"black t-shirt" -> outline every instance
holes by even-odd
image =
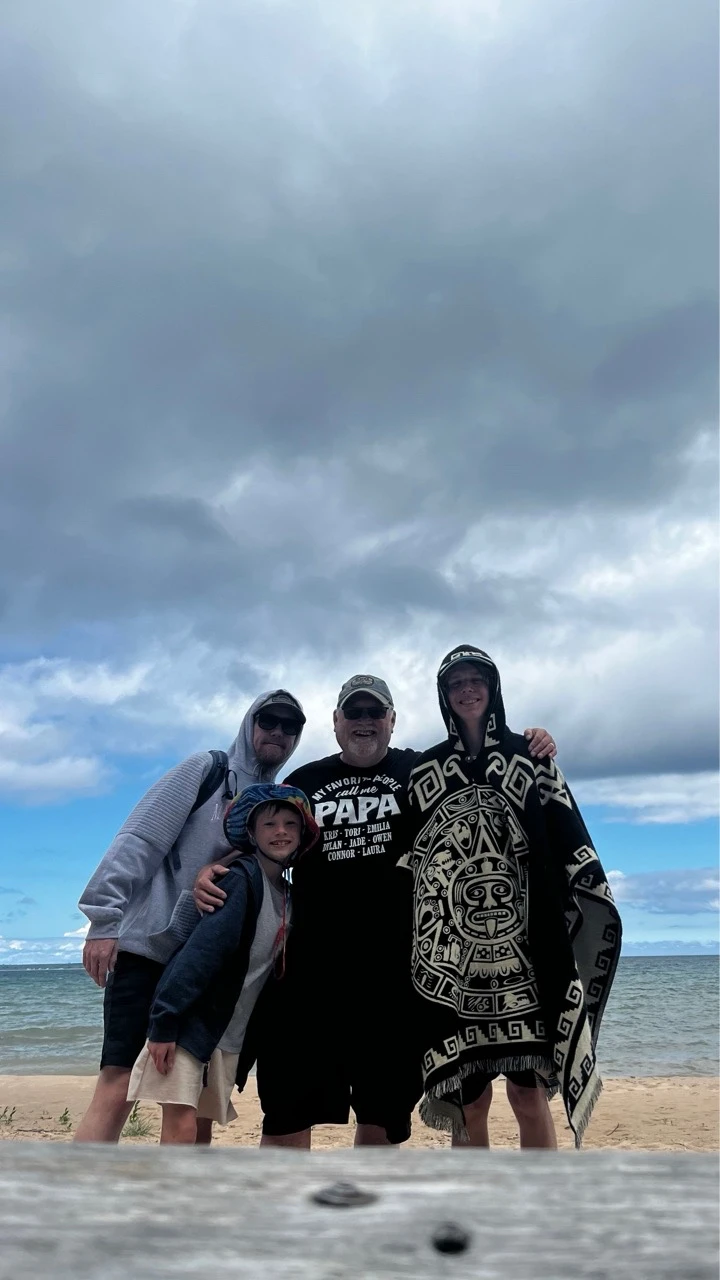
[[[395,949],[395,940],[405,954],[413,880],[407,871],[397,869],[397,859],[405,852],[404,837],[407,809],[407,783],[418,753],[410,749],[390,748],[380,764],[369,767],[356,767],[343,763],[338,753],[295,770],[285,781],[302,789],[309,798],[323,838],[293,869],[293,925],[290,949],[297,959],[315,956],[327,965],[328,955],[340,948],[346,962],[359,969],[381,967]]]

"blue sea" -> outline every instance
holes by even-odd
[[[720,996],[718,958],[713,956],[622,958],[602,1027],[599,1045],[600,1070],[607,1076],[718,1075],[718,1055]],[[81,966],[12,966],[0,966],[0,1074],[95,1074],[102,1038],[102,992],[93,984]]]

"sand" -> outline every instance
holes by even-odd
[[[717,1151],[719,1144],[718,1078],[707,1077],[607,1079],[584,1142],[585,1149],[609,1148],[669,1151]],[[94,1079],[86,1076],[0,1076],[0,1139],[69,1141],[92,1095]],[[238,1118],[226,1128],[215,1127],[218,1146],[256,1146],[260,1135],[261,1115],[253,1078],[241,1097],[233,1096]],[[491,1116],[491,1144],[506,1147],[517,1146],[517,1131],[501,1081],[495,1087]],[[316,1149],[350,1146],[355,1132],[352,1126],[319,1126],[312,1137]],[[138,1108],[142,1128],[150,1132],[122,1139],[129,1142],[156,1142],[159,1131],[159,1107],[149,1105]],[[447,1136],[427,1128],[416,1116],[409,1147],[424,1148],[449,1145]],[[559,1098],[552,1103],[561,1148],[573,1146]]]

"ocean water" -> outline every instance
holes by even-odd
[[[710,956],[621,958],[601,1032],[598,1052],[602,1074],[610,1076],[718,1075],[718,1041],[720,1033],[720,991],[718,958]],[[0,966],[0,1074],[95,1074],[102,1038],[102,994],[79,965],[62,966]]]

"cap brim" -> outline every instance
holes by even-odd
[[[271,714],[283,709],[290,713],[294,717],[300,721],[301,725],[306,724],[306,718],[301,710],[295,705],[278,701],[266,703],[257,710],[256,715],[267,713]]]
[[[382,695],[370,689],[359,689],[352,690],[341,699],[338,700],[337,709],[341,709],[353,698],[360,696],[367,696],[374,699],[387,709],[393,709],[393,703]]]
[[[461,655],[446,666],[442,672],[441,683],[445,682],[450,672],[458,665],[465,663],[477,666],[481,669],[481,673],[490,681],[494,669],[493,665],[481,658],[468,655]]]

